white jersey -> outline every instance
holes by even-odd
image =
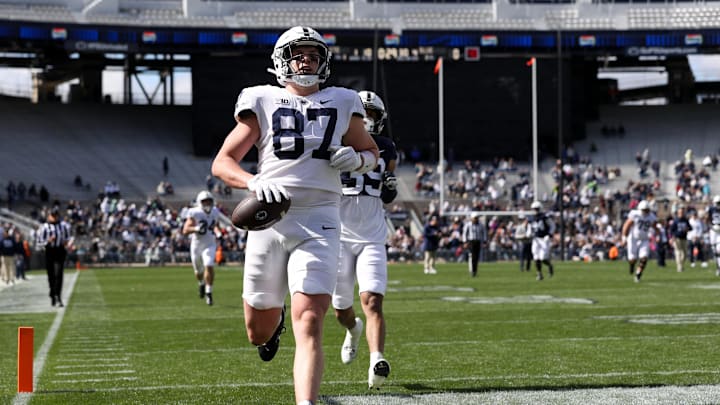
[[[188,210],[187,215],[188,218],[193,218],[196,225],[201,226],[201,232],[195,232],[191,233],[191,243],[195,244],[210,245],[215,244],[215,237],[213,230],[218,222],[219,216],[219,210],[214,206],[208,215],[201,207],[193,207]]]
[[[277,86],[265,85],[245,88],[238,97],[235,109],[235,117],[245,111],[252,111],[257,117],[261,133],[260,137],[255,145],[258,149],[258,175],[262,178],[268,178],[286,187],[324,190],[340,194],[341,190],[339,172],[329,166],[330,149],[340,147],[342,138],[347,131],[352,115],[365,116],[365,111],[360,98],[355,91],[343,88],[329,87],[304,97],[292,94],[285,89]],[[288,189],[292,199],[293,190]],[[306,174],[313,173],[312,177]]]
[[[372,170],[364,174],[353,172],[345,172],[341,174],[342,190],[343,195],[340,206],[342,222],[341,231],[341,241],[357,243],[385,243],[387,239],[387,226],[385,222],[385,215],[384,206],[381,195],[383,185],[382,180],[382,174],[386,169],[388,162],[398,159],[394,144],[389,138],[381,137],[374,137],[381,151],[377,166]]]
[[[633,210],[628,214],[628,218],[633,221],[632,227],[628,235],[635,240],[648,240],[650,231],[653,225],[658,219],[652,211],[644,215],[641,210]]]

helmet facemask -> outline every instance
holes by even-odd
[[[366,112],[366,116],[364,119],[365,129],[372,135],[379,135],[381,134],[387,119],[387,114],[384,103],[378,95],[371,91],[359,91],[359,95]]]
[[[282,85],[286,85],[289,81],[303,87],[309,87],[326,81],[330,74],[329,61],[331,54],[328,48],[324,43],[317,41],[305,39],[292,41],[275,49],[272,56],[276,75],[278,82]],[[304,63],[317,63],[317,70],[313,73],[309,73],[297,72],[293,70],[292,65],[298,65],[305,59],[309,60]],[[312,47],[317,51],[305,52],[298,54],[295,50],[299,47]]]
[[[369,134],[374,135],[379,135],[381,134],[385,124],[385,112],[366,105],[365,107],[366,115],[364,119],[365,128]]]
[[[214,200],[212,199],[206,199],[201,201],[201,207],[204,212],[208,214],[211,212],[214,205]]]

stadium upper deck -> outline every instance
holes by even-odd
[[[32,0],[21,2],[14,0],[0,0],[0,19],[11,20],[165,27],[196,27],[242,29],[255,28],[281,28],[298,24],[310,25],[318,28],[351,29],[384,29],[399,33],[408,30],[558,30],[704,29],[720,27],[720,4],[713,2],[672,2],[620,0],[607,1],[569,0],[457,0],[452,2],[423,0],[412,1],[394,0],[380,2],[335,0],[323,1],[304,0],[275,2],[271,1],[135,0]]]

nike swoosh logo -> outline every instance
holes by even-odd
[[[336,227],[332,227],[323,225],[322,228],[324,230],[336,229]]]
[[[332,99],[328,100],[324,100],[320,101],[320,104],[325,104],[332,101]]]

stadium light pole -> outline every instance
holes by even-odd
[[[538,151],[537,128],[537,61],[535,57],[532,57],[527,63],[531,68],[532,94],[532,98],[531,102],[532,106],[532,135],[533,165],[533,188],[534,200],[538,200]]]
[[[443,95],[444,91],[443,74],[443,58],[439,57],[434,68],[434,72],[438,77],[438,120],[439,124],[438,133],[439,159],[438,168],[440,175],[439,177],[440,183],[439,211],[441,218],[444,214],[444,100]]]
[[[560,166],[561,172],[559,178],[558,196],[559,200],[558,202],[560,233],[560,260],[564,262],[565,254],[565,234],[564,211],[563,205],[564,185],[564,174],[562,170],[564,165],[563,152],[563,102],[562,91],[563,93],[562,64],[562,38],[561,29],[557,30],[557,56],[558,60],[557,65],[557,87],[558,109],[557,113],[558,127],[558,154],[560,162]]]

